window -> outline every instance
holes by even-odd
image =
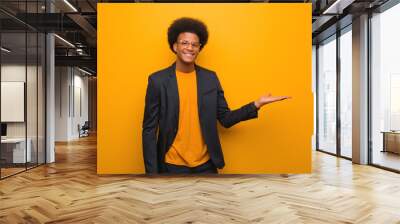
[[[340,145],[340,154],[345,157],[352,158],[352,37],[351,26],[350,26],[343,31],[340,37]]]
[[[373,15],[371,19],[371,99],[371,135],[372,145],[371,160],[373,164],[397,170],[400,170],[400,132],[400,64],[398,59],[400,58],[400,31],[397,24],[400,20],[400,4],[399,4],[381,13]]]
[[[336,74],[336,36],[333,36],[323,43],[319,45],[318,50],[318,149],[324,151],[332,153],[336,153]]]

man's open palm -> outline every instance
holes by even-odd
[[[273,96],[269,93],[266,94],[261,96],[255,103],[255,104],[258,108],[264,105],[275,102],[280,101],[292,98],[289,96]]]

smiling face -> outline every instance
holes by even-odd
[[[188,32],[186,32],[179,34],[179,35],[176,42],[174,43],[173,48],[176,53],[177,57],[177,59],[183,63],[188,64],[194,64],[195,61],[199,52],[200,52],[200,45],[199,38],[196,34]]]

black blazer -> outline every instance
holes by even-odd
[[[164,158],[166,153],[172,144],[177,133],[179,113],[179,97],[174,63],[169,67],[151,74],[148,79],[148,83],[145,100],[145,106],[142,132],[143,154],[146,173],[161,173],[165,172],[165,165]],[[215,166],[219,168],[223,168],[225,164],[217,130],[217,119],[224,127],[228,128],[241,121],[257,117],[258,113],[257,107],[252,102],[235,110],[230,110],[224,96],[224,92],[222,88],[215,72],[206,69],[199,66],[195,65],[197,84],[198,107],[200,124],[203,137],[208,149],[210,157]]]

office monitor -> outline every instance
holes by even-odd
[[[5,123],[1,123],[1,135],[2,137],[5,136],[3,137],[7,136],[7,124]]]

